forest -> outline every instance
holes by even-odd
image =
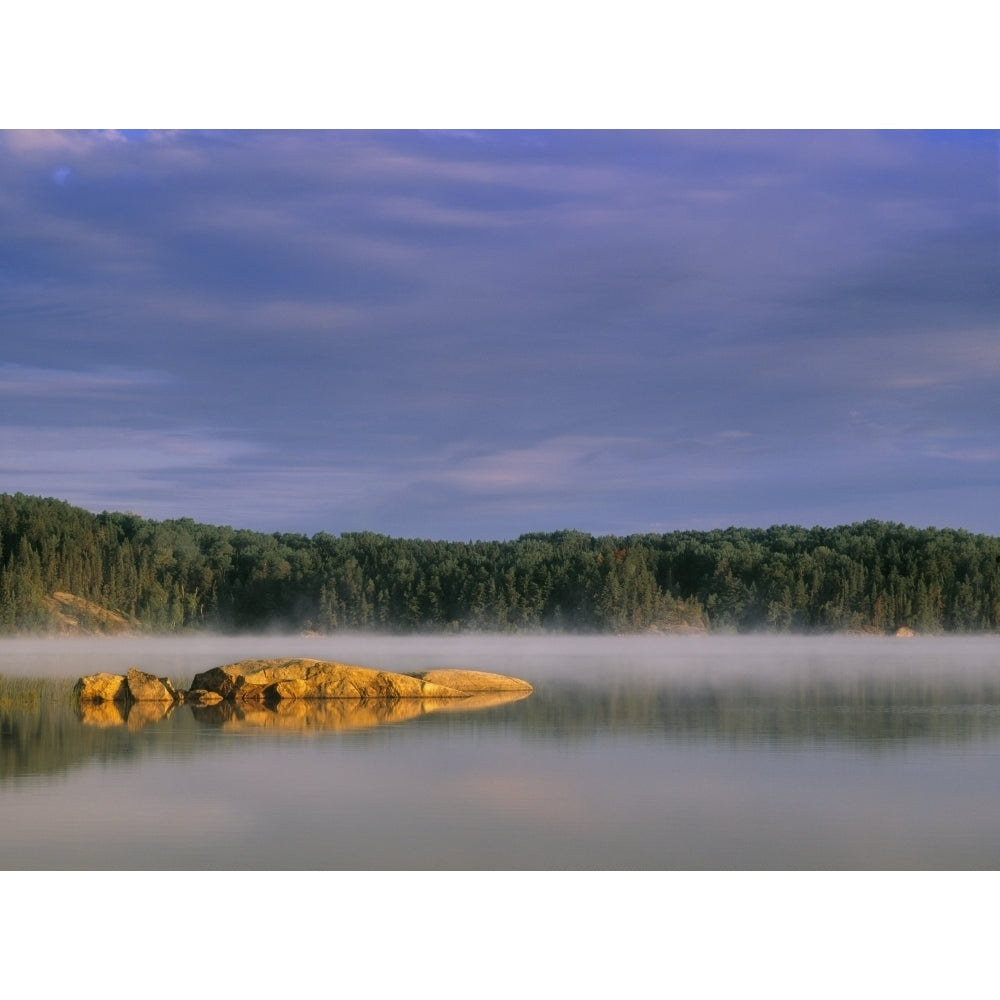
[[[873,520],[837,527],[780,526],[596,537],[576,530],[524,534],[515,540],[458,542],[394,538],[371,532],[296,534],[259,532],[180,519],[156,521],[121,512],[92,513],[60,500],[0,493],[0,635],[54,634],[67,629],[66,603],[72,594],[78,631],[109,632],[112,619],[132,632],[170,633],[193,629],[220,632],[376,630],[387,632],[532,631],[615,633],[662,631],[890,633],[902,628],[924,633],[997,631],[1000,618],[1000,539],[956,529],[920,528]]]

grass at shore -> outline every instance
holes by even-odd
[[[0,709],[23,709],[35,707],[46,701],[71,701],[75,681],[68,679],[53,679],[18,677],[9,677],[0,673]]]

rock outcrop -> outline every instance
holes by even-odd
[[[128,620],[123,615],[67,592],[57,591],[50,596],[43,598],[42,603],[48,613],[50,627],[61,635],[125,635],[135,632],[135,623]]]
[[[201,708],[226,704],[275,706],[303,702],[349,702],[390,704],[402,701],[443,705],[449,701],[467,707],[481,707],[518,699],[531,693],[533,687],[526,681],[493,673],[455,669],[437,669],[415,674],[401,674],[334,662],[306,659],[287,658],[262,660],[254,659],[218,667],[195,675],[189,692],[178,692],[170,681],[132,667],[126,675],[102,673],[81,677],[74,688],[80,706],[112,704],[123,705],[127,711],[137,705],[150,707],[143,717],[163,717],[180,700]],[[415,707],[414,714],[424,714],[430,709]]]
[[[196,675],[192,683],[192,691],[197,691],[199,699],[206,696],[201,692],[214,693],[224,700],[277,702],[292,700],[322,700],[331,699],[380,700],[462,698],[489,691],[531,691],[531,685],[521,680],[473,671],[451,670],[435,670],[416,675],[400,674],[334,662],[306,659],[274,659],[270,660],[250,660],[219,667]]]
[[[235,725],[264,728],[334,730],[357,729],[407,720],[439,711],[465,711],[499,706],[528,696],[533,690],[528,682],[499,674],[457,669],[437,669],[418,674],[400,674],[334,662],[293,658],[243,661],[196,674],[189,692],[177,692],[169,680],[133,668],[125,675],[102,673],[80,678],[75,688],[81,719],[88,724],[101,726],[127,724],[133,730],[168,717],[180,700],[191,706],[196,718],[209,725]]]

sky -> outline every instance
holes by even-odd
[[[0,491],[57,497],[93,511],[128,510],[156,520],[179,517],[270,532],[375,531],[399,537],[474,540],[569,528],[601,535],[780,524],[835,525],[874,519],[1000,533],[1000,133],[880,131],[414,131],[14,132],[0,134]]]

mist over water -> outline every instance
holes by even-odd
[[[786,636],[644,636],[528,635],[391,636],[347,633],[328,636],[275,635],[89,638],[16,638],[0,640],[0,675],[68,679],[100,671],[121,673],[134,666],[184,685],[199,671],[249,658],[305,657],[407,673],[441,667],[459,667],[522,676],[533,683],[569,681],[599,685],[610,681],[637,680],[670,684],[721,687],[734,683],[768,685],[870,681],[976,683],[1000,680],[1000,636],[982,636],[897,638],[848,636],[812,637]]]
[[[515,702],[489,706],[395,706],[291,703],[288,714],[240,711],[215,716],[185,704],[156,712],[84,713],[67,698],[0,703],[0,868],[391,869],[1000,868],[1000,640],[994,636],[897,639],[858,637],[341,636],[273,636],[0,640],[0,675],[65,681],[96,671],[124,672],[133,665],[186,686],[198,671],[248,658],[311,657],[401,672],[457,667],[509,674],[532,682],[535,691]]]

